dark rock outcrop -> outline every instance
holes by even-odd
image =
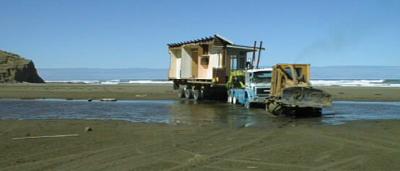
[[[15,83],[19,82],[40,83],[44,83],[44,80],[39,76],[35,67],[32,61],[23,58],[18,55],[0,50],[0,83]]]

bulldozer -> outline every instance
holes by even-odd
[[[305,116],[303,117],[312,116],[321,116],[322,108],[332,106],[332,99],[331,95],[322,90],[318,89],[312,87],[310,81],[310,64],[278,64],[273,67],[272,72],[271,89],[269,98],[265,100],[266,108],[267,111],[275,115],[286,115],[298,117]]]

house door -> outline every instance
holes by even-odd
[[[192,76],[193,78],[197,78],[198,76],[198,49],[196,48],[194,48],[191,50],[192,54],[191,52],[192,62]]]

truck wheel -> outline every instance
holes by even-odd
[[[188,99],[192,98],[192,90],[188,88],[185,88],[184,91],[185,98]]]
[[[193,98],[193,99],[197,101],[197,100],[201,100],[202,96],[201,98],[201,94],[200,90],[196,89],[198,90],[194,89],[196,90],[192,90]]]
[[[179,88],[177,91],[178,98],[184,98],[185,96],[184,89],[183,88]]]
[[[232,99],[232,104],[236,104],[237,102],[237,100],[235,96],[233,96]]]
[[[251,103],[249,102],[245,102],[245,105],[244,103],[245,108],[249,109],[250,107],[251,109]]]
[[[227,93],[228,97],[227,98],[227,103],[232,103],[232,97],[229,91]]]

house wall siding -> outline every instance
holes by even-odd
[[[190,55],[190,48],[183,47],[181,50],[181,78],[187,79],[192,78],[192,59]]]
[[[170,64],[168,78],[171,79],[176,79],[176,69],[177,67],[176,62],[176,58],[172,51],[170,50],[169,49],[170,59]]]
[[[169,51],[170,57],[170,61],[169,76],[168,74],[169,79],[178,79],[180,78],[181,64],[181,50],[179,49],[170,49]]]
[[[222,47],[220,46],[212,46],[210,49],[210,53],[209,58],[210,56],[209,63],[209,69],[207,73],[207,78],[212,79],[213,75],[213,68],[222,68],[220,61],[221,61],[222,55]]]

